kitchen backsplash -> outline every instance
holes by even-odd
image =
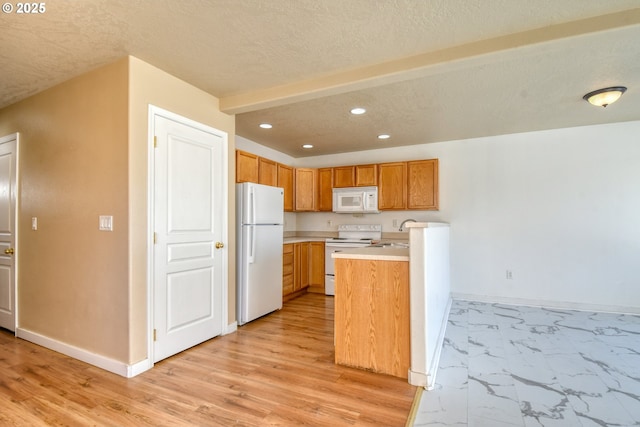
[[[327,212],[293,213],[285,213],[285,232],[290,231],[296,231],[298,234],[306,232],[337,232],[338,225],[343,224],[382,224],[383,237],[388,238],[408,238],[408,231],[399,232],[399,225],[406,219],[410,218],[420,222],[434,221],[441,222],[449,222],[442,218],[442,211],[386,211],[378,214],[340,214]]]

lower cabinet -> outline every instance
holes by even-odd
[[[283,247],[283,297],[284,297],[293,293],[294,285],[294,244],[284,244]]]
[[[321,241],[316,241],[312,242],[309,242],[309,285],[308,292],[325,294],[325,243]]]
[[[307,242],[289,243],[283,245],[283,302],[292,299],[306,292],[311,292],[324,293],[324,242]]]
[[[306,291],[306,289],[309,285],[309,246],[308,242],[294,243],[294,292],[302,291]]]
[[[407,379],[410,364],[409,273],[409,262],[362,259],[337,258],[335,262],[335,315],[334,319],[335,345],[335,363]]]

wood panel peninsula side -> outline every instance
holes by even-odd
[[[334,253],[335,273],[335,363],[408,379],[411,354],[410,347],[409,252],[407,248],[361,248]]]
[[[335,265],[335,363],[405,378],[413,385],[430,389],[434,386],[451,303],[449,245],[449,224],[440,222],[413,222],[407,224],[409,231],[409,248],[395,246],[354,248],[332,254]]]

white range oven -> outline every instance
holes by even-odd
[[[370,246],[372,242],[381,240],[381,232],[382,226],[379,224],[368,225],[358,224],[353,225],[345,224],[338,226],[338,238],[330,238],[325,241],[325,291],[326,295],[335,295],[335,278],[334,261],[330,254],[335,252],[339,252],[345,249]]]

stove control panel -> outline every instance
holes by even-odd
[[[382,228],[382,224],[342,224],[338,226],[338,231],[345,231],[352,232],[350,231],[363,232],[381,232]]]

